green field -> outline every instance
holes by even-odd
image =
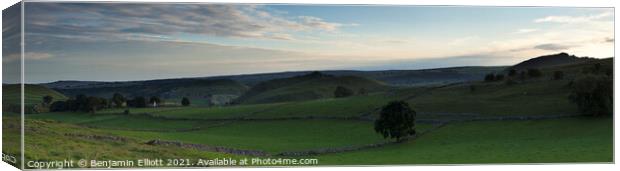
[[[84,159],[119,160],[143,158],[187,158],[194,159],[203,158],[230,157],[239,158],[241,156],[193,150],[174,147],[164,147],[147,145],[138,140],[126,137],[125,141],[103,140],[84,137],[78,135],[90,135],[111,136],[111,135],[96,129],[85,128],[73,125],[54,122],[35,120],[27,120],[26,123],[27,136],[25,138],[26,160],[62,160],[71,159],[75,160]],[[3,131],[13,131],[20,128],[14,124],[3,124]],[[15,118],[3,118],[3,123],[20,123]],[[17,148],[8,148],[2,152],[15,153],[10,149],[19,149]],[[5,146],[12,145],[7,143]]]
[[[322,164],[354,165],[393,164],[448,164],[471,163],[542,163],[593,162],[613,162],[613,120],[609,118],[576,118],[574,119],[564,119],[540,121],[499,121],[460,123],[448,125],[434,132],[427,134],[416,140],[392,146],[363,151],[317,156]]]

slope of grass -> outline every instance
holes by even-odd
[[[40,161],[63,160],[95,159],[102,160],[134,160],[144,158],[161,158],[165,159],[184,158],[196,160],[200,158],[205,159],[212,159],[218,157],[228,157],[239,158],[239,156],[186,149],[169,146],[155,146],[147,145],[143,142],[139,140],[128,138],[123,142],[111,140],[99,139],[93,139],[76,136],[70,136],[70,134],[87,135],[111,136],[111,135],[96,129],[85,128],[72,125],[55,122],[26,119],[26,123],[25,151],[26,160],[36,160]]]
[[[216,107],[188,107],[180,108],[169,110],[164,110],[149,112],[153,115],[166,117],[171,118],[185,118],[208,119],[215,119],[236,118],[240,117],[247,116],[274,108],[284,104],[273,103],[275,104],[267,104],[245,105],[232,106]]]
[[[171,132],[211,126],[217,122],[194,121],[190,120],[171,120],[155,118],[138,115],[123,115],[99,114],[93,115],[86,113],[81,113],[69,112],[59,113],[50,113],[27,115],[26,119],[52,120],[65,123],[78,124],[84,126],[104,129],[123,130],[154,131],[166,131]]]
[[[363,114],[375,112],[377,108],[379,108],[395,98],[391,96],[383,93],[375,94],[361,96],[355,96],[344,98],[336,98],[322,99],[286,104],[267,111],[257,113],[253,115],[249,116],[249,118],[273,118],[296,117],[318,116],[337,117],[353,117],[363,115]]]
[[[323,155],[317,156],[321,164],[330,165],[367,165],[390,164],[455,164],[478,163],[543,163],[566,162],[613,162],[613,120],[609,118],[575,118],[573,119],[565,119],[538,121],[494,121],[451,124],[423,136],[416,140],[396,145],[362,151]]]
[[[60,93],[51,89],[41,86],[37,85],[25,84],[24,97],[25,97],[24,102],[25,100],[26,105],[39,104],[43,102],[43,97],[48,95],[52,96],[54,101],[65,100],[68,98]],[[3,103],[8,104],[18,104],[22,102],[20,102],[21,96],[21,90],[20,85],[12,84],[14,85],[3,85]]]
[[[131,137],[138,137],[144,140],[157,139],[222,146],[244,149],[255,149],[273,153],[288,151],[295,151],[321,148],[350,146],[367,144],[380,142],[384,141],[381,135],[374,132],[372,122],[352,121],[333,121],[307,120],[305,121],[268,121],[254,122],[250,121],[236,122],[224,126],[209,128],[198,131],[173,133],[157,132],[117,131],[109,131],[115,134]],[[421,124],[419,130],[426,129],[431,126]]]
[[[334,97],[334,91],[337,86],[344,86],[356,92],[363,88],[370,92],[383,90],[388,87],[377,81],[355,76],[340,76],[340,77],[315,73],[311,73],[311,74],[289,78],[271,80],[260,83],[256,85],[249,90],[236,101],[239,103],[251,104],[258,103],[286,102],[308,100]]]
[[[569,81],[540,81],[509,86],[502,83],[489,83],[475,84],[476,90],[472,92],[468,86],[464,85],[438,89],[408,101],[413,106],[420,112],[431,113],[473,113],[487,115],[549,115],[572,114],[577,114],[578,111],[575,105],[570,102],[568,98],[570,89],[567,85]]]

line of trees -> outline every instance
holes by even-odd
[[[162,99],[156,96],[152,96],[147,100],[144,96],[139,96],[129,99],[125,97],[119,93],[114,93],[111,99],[102,98],[94,96],[87,96],[82,94],[78,95],[74,98],[71,98],[64,101],[56,101],[52,103],[54,97],[50,96],[43,96],[43,104],[48,104],[51,112],[69,111],[80,112],[87,112],[94,113],[99,110],[106,108],[116,107],[119,108],[126,106],[127,107],[142,108],[147,107],[149,103],[154,105],[158,105],[162,103]],[[181,102],[182,106],[190,106],[190,100],[184,96]]]

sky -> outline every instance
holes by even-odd
[[[361,70],[419,69],[460,66],[478,66],[511,65],[536,56],[565,52],[576,55],[600,58],[613,57],[613,8],[516,7],[414,6],[358,5],[353,6],[333,5],[194,4],[65,3],[28,2],[25,7],[25,78],[27,83],[40,83],[64,80],[116,81],[243,74],[289,71],[346,69]],[[3,63],[19,62],[19,55],[3,54]],[[3,26],[3,32],[11,30]]]

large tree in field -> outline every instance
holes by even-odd
[[[375,121],[375,125],[374,127],[375,131],[381,134],[386,138],[392,138],[401,141],[403,137],[416,134],[415,127],[416,112],[404,101],[393,101],[388,104],[382,108],[380,114],[380,118]]]
[[[114,93],[112,98],[111,100],[115,105],[117,107],[122,107],[123,104],[126,100],[124,96],[119,93]]]
[[[183,97],[181,102],[182,106],[189,106],[190,105],[190,101],[187,97]]]

